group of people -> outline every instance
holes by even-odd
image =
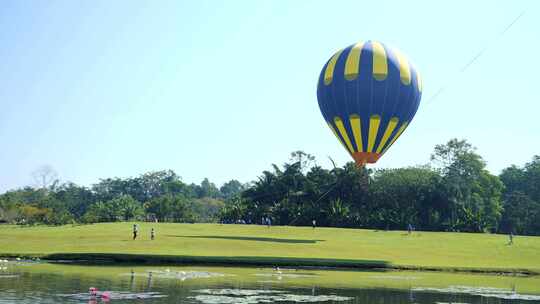
[[[240,219],[235,221],[231,220],[223,220],[222,219],[221,224],[251,224],[251,220],[249,218],[247,221],[242,219]],[[272,225],[272,220],[270,217],[264,216],[262,217],[261,218],[261,225],[266,225],[267,227],[271,227]],[[316,227],[316,221],[314,218],[312,221],[312,226],[314,230]]]
[[[133,240],[134,240],[138,237],[139,231],[139,226],[136,224],[134,224],[133,227]],[[155,229],[152,227],[150,232],[151,240],[154,240],[155,238]]]
[[[261,219],[261,225],[265,225],[269,228],[272,224],[271,218],[269,217],[263,216]],[[136,223],[133,226],[133,240],[134,240],[138,237],[139,231],[139,227]],[[407,230],[409,235],[414,231],[415,231],[415,227],[411,225],[413,224],[408,224]],[[155,230],[152,226],[150,233],[150,237],[152,241],[155,239]],[[509,237],[509,241],[508,245],[512,245],[513,243],[514,236],[512,232],[510,232]],[[312,221],[312,226],[314,230],[316,227],[316,221],[314,218]],[[245,224],[247,222],[243,221],[237,223]]]
[[[509,241],[507,245],[513,245],[514,241],[514,236],[513,232],[510,232],[508,236],[509,237]],[[415,227],[411,225],[413,224],[408,224],[407,230],[409,235],[413,232],[415,231]],[[315,229],[315,226],[314,227]]]

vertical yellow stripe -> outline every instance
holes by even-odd
[[[418,89],[421,94],[422,91],[422,80],[419,72],[417,70],[416,72],[416,77]]]
[[[376,153],[380,154],[384,146],[388,140],[393,131],[397,125],[399,121],[400,120],[396,117],[394,117],[390,119],[390,120],[385,131],[376,151]]]
[[[368,144],[367,152],[372,152],[376,139],[380,123],[380,119],[381,119],[379,115],[372,115],[370,118]]]
[[[335,66],[337,62],[337,61],[343,50],[340,50],[332,56],[326,67],[324,77],[324,83],[325,85],[329,85],[332,82]]]
[[[343,142],[338,134],[335,129],[330,122],[327,122],[329,127],[332,131],[338,140],[343,146],[344,148],[348,150],[344,142]]]
[[[350,124],[353,131],[353,133],[357,148],[357,152],[363,152],[363,146],[361,128],[361,121],[360,116],[356,114],[352,114],[349,118]]]
[[[383,150],[382,154],[386,153],[386,152],[393,144],[399,137],[404,131],[407,127],[408,126],[408,122],[404,122],[398,130],[396,134],[394,136],[389,145]]]
[[[343,122],[340,117],[335,117],[334,120],[335,125],[336,125],[341,136],[345,142],[347,148],[351,154],[354,153],[354,149],[353,148],[350,140],[344,125]]]
[[[345,79],[350,81],[355,79],[358,77],[359,71],[359,66],[361,53],[364,43],[365,42],[359,42],[352,47],[348,55],[345,66],[345,70],[344,75],[345,75]]]
[[[378,42],[372,42],[373,62],[373,75],[375,79],[381,81],[386,79],[388,71],[387,62],[387,58],[385,50],[382,44]]]
[[[408,61],[405,57],[400,51],[396,50],[394,50],[394,52],[398,60],[400,75],[401,82],[405,85],[410,85],[411,81],[411,74],[409,65]]]

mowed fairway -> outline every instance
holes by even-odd
[[[30,227],[0,226],[0,255],[17,255],[45,257],[50,254],[61,253],[95,253],[182,256],[195,257],[234,257],[238,261],[242,260],[256,262],[258,258],[266,264],[274,258],[325,259],[328,266],[332,266],[331,262],[340,260],[358,264],[385,263],[393,267],[402,266],[424,268],[440,268],[448,270],[463,268],[473,269],[512,270],[520,269],[540,273],[540,237],[516,236],[513,245],[507,245],[508,237],[503,235],[429,232],[416,232],[410,235],[403,231],[381,231],[350,229],[276,226],[269,228],[264,226],[250,225],[140,223],[140,236],[136,241],[131,240],[133,223],[107,223],[90,225],[51,227]],[[150,241],[150,227],[156,228],[156,240]]]

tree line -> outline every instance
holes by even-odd
[[[56,225],[71,223],[87,223],[141,220],[167,222],[218,222],[220,212],[225,206],[225,201],[240,193],[246,187],[237,180],[232,180],[224,184],[219,188],[206,178],[199,184],[185,184],[173,170],[165,170],[146,173],[134,178],[111,178],[103,179],[90,187],[80,186],[70,182],[61,184],[56,180],[38,187],[26,187],[18,190],[8,191],[0,196],[0,223],[34,224],[38,223]]]
[[[535,235],[540,235],[540,156],[534,156],[531,162],[522,167],[512,166],[503,170],[499,177],[487,171],[485,162],[468,141],[453,139],[446,143],[436,146],[431,157],[431,163],[423,166],[374,170],[356,167],[353,162],[328,170],[314,164],[314,157],[301,151],[292,154],[289,162],[280,167],[273,165],[272,170],[266,171],[248,188],[227,204],[222,212],[222,218],[232,222],[241,219],[247,222],[261,223],[263,218],[270,217],[273,223],[284,225],[310,225],[314,219],[318,225],[340,227],[380,229],[407,229],[409,224],[418,229],[430,231],[450,231],[512,233]]]
[[[353,162],[327,169],[318,166],[314,157],[302,151],[293,152],[288,162],[280,166],[274,165],[249,184],[243,184],[234,179],[218,187],[206,179],[199,185],[184,183],[176,173],[170,170],[147,173],[135,178],[115,178],[103,179],[89,188],[68,183],[18,189],[0,195],[0,221],[24,224],[43,223],[47,224],[84,223],[136,220],[156,220],[164,222],[189,222],[262,223],[263,218],[270,218],[273,223],[281,225],[310,225],[314,219],[319,226],[379,229],[383,230],[406,229],[410,223],[416,230],[509,233],[540,235],[540,156],[534,156],[531,161],[520,167],[513,165],[505,169],[497,176],[487,171],[485,162],[470,143],[464,140],[453,139],[435,147],[429,164],[413,167],[374,170],[356,167]]]

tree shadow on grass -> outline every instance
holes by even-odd
[[[195,256],[173,255],[145,254],[107,253],[58,253],[44,256],[44,259],[51,260],[59,263],[96,265],[111,263],[115,264],[119,263],[123,263],[127,265],[136,265],[140,264],[151,265],[209,265],[232,266],[266,266],[270,267],[281,266],[299,268],[299,267],[322,268],[335,267],[339,268],[372,270],[377,269],[384,271],[392,266],[387,261],[379,260],[334,259],[324,258],[306,258],[284,257],[244,256]]]
[[[305,244],[314,244],[318,242],[322,242],[326,240],[316,240],[294,239],[271,238],[265,237],[252,237],[230,236],[197,236],[175,235],[165,235],[168,237],[196,238],[205,239],[213,239],[236,240],[250,241],[269,242],[282,243]]]

